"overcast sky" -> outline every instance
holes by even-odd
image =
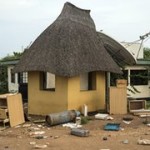
[[[25,48],[30,45],[30,43],[34,41],[40,33],[56,19],[60,13],[66,0],[0,0],[0,58],[13,53],[13,51],[21,52]],[[97,31],[104,30],[102,31],[115,39],[120,42],[122,41],[131,42],[138,40],[140,35],[144,35],[146,33],[150,32],[150,0],[67,0],[72,3],[78,7],[85,9],[91,9],[91,15],[95,23]],[[150,39],[143,43],[150,48]]]

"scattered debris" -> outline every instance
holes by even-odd
[[[22,126],[18,125],[13,128],[20,128]]]
[[[45,131],[36,131],[34,132],[30,132],[29,134],[30,136],[39,135],[45,134]]]
[[[144,114],[139,115],[141,118],[150,117],[150,115]]]
[[[41,129],[37,127],[30,127],[31,131],[34,130],[35,131],[39,131]]]
[[[124,116],[123,119],[125,121],[132,121],[133,119],[133,117],[131,116]]]
[[[121,142],[124,144],[128,144],[129,142],[127,139]]]
[[[76,123],[67,123],[62,125],[63,127],[76,128],[81,128],[82,126],[83,125],[79,125]]]
[[[103,140],[107,140],[108,139],[105,135],[103,138]]]
[[[74,135],[82,137],[88,137],[90,132],[88,131],[90,130],[80,129],[75,128],[71,129],[71,134]]]
[[[44,127],[41,125],[40,125],[36,125],[40,128]]]
[[[45,123],[45,120],[43,119],[38,119],[40,120],[35,120],[32,122],[37,123]]]
[[[45,118],[47,124],[51,126],[53,125],[57,125],[70,122],[76,120],[74,119],[80,115],[80,112],[75,110],[68,110],[70,111],[66,111],[58,113],[53,113],[46,116],[46,120]]]
[[[7,149],[10,147],[8,146],[3,147],[6,149]]]
[[[144,115],[149,115],[150,113],[150,109],[139,109],[137,110],[131,110],[130,112],[134,114],[135,115],[139,115],[137,116]]]
[[[95,115],[96,120],[97,119],[106,120],[113,120],[113,117],[112,117],[107,114],[101,114],[99,113]]]
[[[138,144],[143,145],[150,145],[150,140],[146,139],[144,139],[140,140],[142,139],[138,140]]]
[[[133,117],[131,116],[124,116],[123,118],[123,122],[126,124],[130,124],[133,119]]]
[[[120,127],[120,130],[122,131],[126,130],[124,128]]]
[[[54,139],[58,139],[60,137],[58,136],[54,136]]]
[[[120,128],[120,123],[107,123],[104,127],[105,130],[118,131]]]
[[[22,139],[22,136],[18,135],[20,136],[17,136],[17,138]]]
[[[35,145],[37,143],[33,141],[34,142],[30,142],[30,145]]]
[[[31,126],[31,124],[26,124],[22,125],[23,128],[27,128]]]
[[[36,135],[35,138],[38,139],[45,139],[49,136],[37,135]]]
[[[81,125],[81,117],[76,117],[76,123],[77,125]]]
[[[33,147],[36,149],[42,149],[47,148],[47,145],[37,144]]]
[[[126,124],[130,124],[131,122],[132,121],[127,121],[123,120],[124,123]]]

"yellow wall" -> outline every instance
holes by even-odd
[[[96,75],[96,90],[88,91],[80,91],[80,77],[78,76],[69,78],[56,76],[56,87],[55,91],[48,91],[40,90],[40,73],[38,72],[29,72],[28,79],[28,98],[29,114],[45,115],[51,113],[74,109],[82,111],[81,110],[81,108],[85,103],[88,107],[88,111],[95,111],[101,109],[105,109],[105,73],[103,72],[97,72]]]
[[[67,110],[67,78],[63,77],[60,77],[56,76],[56,90],[54,91],[48,91],[40,90],[40,81],[39,83],[40,77],[40,73],[38,72],[29,72],[28,83],[28,95],[29,103],[28,101],[29,110],[29,114],[45,115],[54,112],[58,112],[62,111]]]
[[[97,72],[96,75],[96,90],[84,91],[80,91],[80,78],[79,76],[73,77],[68,79],[68,108],[69,110],[74,109],[80,110],[80,112],[82,107],[85,103],[88,107],[88,111],[95,111],[101,109],[105,109],[105,73],[103,72]]]

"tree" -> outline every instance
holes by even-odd
[[[144,59],[146,60],[150,60],[150,48],[146,47],[144,49]]]
[[[18,59],[22,56],[23,52],[13,52],[13,55],[8,55],[1,59],[0,61],[5,61]]]
[[[7,74],[7,66],[1,66],[0,64],[0,94],[7,93],[8,91],[8,87]]]

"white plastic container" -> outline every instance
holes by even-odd
[[[81,117],[76,117],[76,123],[77,125],[81,125]]]
[[[88,116],[88,106],[84,104],[82,108],[82,113],[84,116]]]

